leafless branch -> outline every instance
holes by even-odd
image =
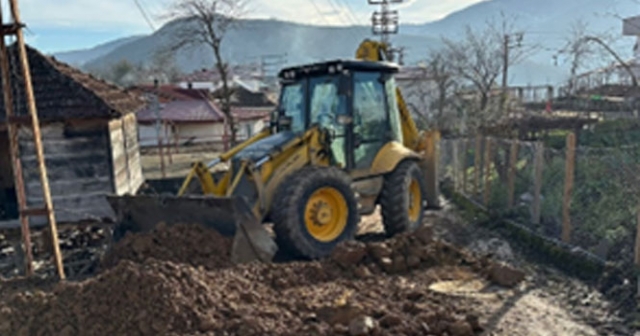
[[[228,32],[246,12],[247,0],[177,0],[171,7],[167,18],[175,20],[179,26],[172,42],[170,48],[175,51],[189,47],[208,46],[214,54],[214,65],[220,76],[222,84],[222,92],[221,96],[222,110],[227,119],[230,130],[231,144],[235,146],[237,130],[234,118],[231,109],[231,100],[232,92],[229,86],[229,67],[223,58],[221,49],[224,38]]]

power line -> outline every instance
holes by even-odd
[[[147,23],[151,29],[151,30],[155,32],[155,28],[152,21],[151,20],[144,9],[139,0],[133,0],[136,6]]]
[[[315,0],[309,0],[315,9],[317,13],[318,13],[321,19],[325,24],[329,24],[330,23],[326,20],[324,15],[316,3]]]
[[[361,23],[361,22],[355,14],[355,13],[349,4],[348,1],[342,0],[335,0],[341,2],[346,9],[348,13],[355,23],[356,25],[360,25]]]

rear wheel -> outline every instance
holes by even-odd
[[[272,207],[272,214],[274,222],[274,229],[279,247],[300,257],[315,259],[327,256],[337,244],[343,241],[352,239],[355,235],[359,220],[356,197],[351,189],[349,176],[337,168],[329,167],[307,167],[293,174],[280,188],[277,194]]]
[[[404,161],[399,164],[394,171],[385,176],[384,186],[380,196],[380,203],[384,226],[386,233],[390,236],[407,231],[412,231],[421,226],[423,219],[426,200],[426,190],[425,181],[420,168],[416,162],[412,161]]]

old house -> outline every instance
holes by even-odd
[[[163,144],[174,146],[183,146],[195,144],[204,144],[213,145],[221,150],[225,148],[225,143],[229,135],[229,131],[225,116],[220,107],[220,103],[215,98],[207,89],[188,89],[172,86],[161,86],[156,89],[149,87],[139,87],[135,89],[146,94],[149,101],[153,101],[154,94],[158,96],[159,105],[150,104],[143,110],[138,113],[138,120],[140,132],[140,144],[144,147],[152,147],[158,145],[158,129]],[[245,88],[234,88],[234,93],[232,97],[232,112],[235,118],[239,140],[245,139],[261,131],[266,125],[266,121],[275,105],[261,92],[254,92]]]
[[[113,213],[105,198],[106,194],[123,194],[136,191],[143,182],[137,134],[136,112],[143,107],[144,101],[137,96],[108,83],[97,79],[28,47],[27,52],[40,122],[49,180],[57,220],[63,223],[96,219],[113,218]],[[0,227],[18,226],[18,211],[16,201],[15,184],[9,152],[6,115],[4,102],[0,94]],[[41,208],[44,204],[37,166],[37,161],[31,128],[22,126],[19,135],[20,159],[25,186],[28,207]],[[18,71],[13,71],[14,110],[19,119],[27,115],[24,92],[24,83]],[[15,48],[11,48],[11,66],[18,64]],[[32,224],[43,223],[43,218],[32,218]]]

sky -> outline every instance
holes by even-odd
[[[172,0],[19,0],[22,21],[27,25],[26,35],[27,43],[47,53],[69,50],[87,48],[115,39],[132,35],[147,34],[160,27],[166,20],[163,16]],[[377,8],[368,4],[368,0],[248,0],[248,17],[259,18],[274,18],[282,20],[321,25],[351,25],[356,24],[369,25],[371,13]],[[393,9],[399,9],[401,23],[423,23],[439,19],[454,11],[464,8],[481,0],[406,0],[401,4],[394,5]],[[135,2],[137,1],[150,22],[146,20]],[[3,5],[3,13],[8,13],[5,1],[1,1]]]

